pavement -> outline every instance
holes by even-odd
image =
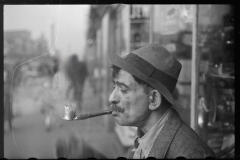
[[[13,122],[13,130],[9,131],[6,124],[4,131],[4,157],[10,159],[27,159],[31,158],[44,159],[49,159],[56,158],[54,154],[54,148],[55,140],[60,137],[67,138],[68,134],[72,132],[82,137],[92,147],[109,158],[114,159],[120,157],[125,157],[127,153],[127,149],[122,146],[115,132],[112,132],[107,129],[108,127],[104,126],[104,120],[103,116],[93,118],[81,121],[65,121],[61,119],[61,115],[62,109],[59,109],[55,114],[54,120],[55,122],[50,131],[46,131],[45,120],[45,116],[40,112],[41,98],[38,98],[47,92],[39,91],[43,89],[42,84],[46,79],[36,80],[32,80],[26,84],[22,84],[14,94],[14,98],[15,112],[20,113],[18,117],[14,118]],[[84,88],[83,103],[83,111],[90,112],[102,110],[98,107],[100,95],[94,95],[91,87],[87,81]],[[57,98],[58,104],[62,105],[64,100]]]

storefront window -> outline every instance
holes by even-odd
[[[131,5],[130,8],[130,18],[131,36],[131,46],[130,50],[132,51],[140,48],[148,44],[149,42],[150,23],[149,8],[149,6],[147,5]]]
[[[235,91],[234,87],[235,85],[234,52],[234,26],[232,22],[233,12],[234,8],[230,5],[199,5],[199,24],[198,28],[199,32],[199,54],[201,54],[201,63],[205,65],[206,70],[201,73],[201,77],[203,81],[203,94],[201,98],[204,102],[205,107],[199,107],[199,116],[200,136],[203,138],[219,157],[234,157],[235,135],[234,133],[235,129]]]

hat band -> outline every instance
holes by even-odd
[[[129,53],[125,59],[127,62],[131,64],[135,67],[145,75],[150,78],[154,79],[160,82],[172,93],[176,85],[177,81],[176,79],[163,72],[162,71],[157,69],[152,65],[148,62],[143,59],[135,54],[131,53],[130,54]]]

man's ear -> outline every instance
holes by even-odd
[[[149,95],[149,109],[152,110],[156,110],[160,105],[162,101],[162,95],[156,90],[152,90]]]

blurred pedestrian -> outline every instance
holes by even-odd
[[[36,100],[39,100],[39,98],[41,102],[40,111],[42,115],[43,113],[45,120],[45,129],[48,133],[50,131],[55,127],[62,127],[61,119],[59,119],[59,114],[58,116],[56,105],[54,100],[53,93],[50,91],[53,89],[52,80],[48,79],[47,78],[43,84],[43,89],[41,90],[40,91]]]
[[[73,92],[73,100],[76,102],[77,108],[80,112],[82,108],[82,101],[84,82],[88,75],[87,67],[84,61],[79,61],[77,56],[78,55],[74,54],[72,55],[71,55],[66,64],[65,68],[66,74],[68,78],[70,81],[70,85],[68,89],[67,90],[66,94],[68,98],[70,97],[70,93]]]
[[[57,57],[53,57],[53,63],[51,68],[53,73],[54,76],[58,71],[59,69],[59,58]]]
[[[40,110],[43,115],[44,115],[45,119],[45,130],[49,132],[50,131],[55,127],[62,127],[62,124],[60,120],[59,122],[59,117],[57,113],[57,110],[56,105],[54,99],[56,99],[56,95],[54,95],[54,92],[50,92],[55,90],[53,89],[56,89],[54,85],[54,77],[56,82],[56,75],[58,71],[59,65],[59,60],[55,57],[52,58],[52,63],[48,64],[49,63],[42,63],[42,65],[40,67],[42,72],[45,77],[45,80],[42,85],[43,85],[43,89],[41,90],[37,99],[41,98],[41,106]],[[45,71],[45,75],[44,73]]]
[[[88,77],[89,79],[90,86],[92,87],[93,93],[95,96],[98,92],[97,83],[99,77],[98,70],[97,68],[92,68],[91,70],[89,69],[91,71],[87,71],[90,73]]]
[[[109,98],[109,100],[113,105],[112,109],[113,109],[112,115],[115,117],[115,121],[120,125],[125,126],[132,126],[137,127],[137,137],[134,142],[134,148],[129,149],[128,158],[135,158],[140,159],[150,157],[154,157],[158,159],[168,158],[173,159],[178,157],[193,158],[198,158],[215,157],[215,156],[211,148],[204,143],[194,130],[187,126],[181,118],[179,114],[175,109],[176,106],[174,101],[173,94],[182,66],[179,61],[172,56],[162,45],[155,43],[146,46],[134,51],[123,58],[113,54],[109,55],[110,62],[112,65],[112,73],[114,85],[114,89]]]

